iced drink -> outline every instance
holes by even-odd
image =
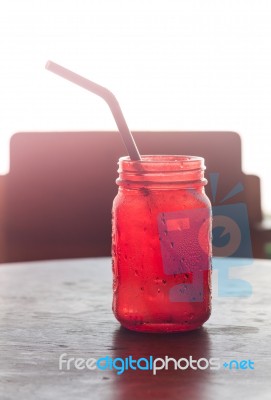
[[[188,331],[199,327],[210,317],[211,303],[211,207],[204,189],[206,182],[204,178],[204,160],[199,157],[177,156],[142,156],[142,161],[130,161],[129,157],[124,157],[119,160],[118,194],[114,200],[112,213],[113,217],[112,248],[113,276],[113,311],[116,317],[123,326],[132,330],[147,332],[167,332]]]

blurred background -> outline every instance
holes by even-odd
[[[8,171],[8,144],[10,136],[17,131],[54,130],[116,130],[115,123],[107,107],[101,99],[53,75],[43,68],[48,58],[111,89],[119,100],[131,130],[232,130],[241,134],[243,171],[260,176],[262,183],[262,205],[265,213],[271,214],[269,174],[271,163],[268,146],[271,129],[270,107],[271,101],[271,2],[267,0],[256,1],[242,0],[217,1],[213,0],[91,0],[11,0],[1,7],[0,18],[0,94],[1,116],[0,123],[1,173]]]

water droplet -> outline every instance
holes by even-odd
[[[162,280],[163,284],[166,284],[168,282],[164,279]]]
[[[187,285],[184,285],[179,289],[180,293],[184,293],[187,289]]]
[[[141,287],[140,290],[143,291],[144,291],[144,287]]]
[[[174,246],[174,243],[172,242],[170,242],[171,248],[175,247]]]
[[[141,186],[140,191],[143,195],[144,196],[148,196],[150,193],[149,189],[142,187]]]
[[[157,292],[160,293],[161,290],[158,288]]]

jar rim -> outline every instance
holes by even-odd
[[[119,163],[120,170],[129,171],[136,171],[140,173],[147,172],[167,171],[168,172],[201,170],[205,170],[205,161],[203,157],[194,156],[188,155],[142,155],[140,160],[131,160],[129,156],[121,157],[120,156]]]
[[[185,155],[160,155],[162,154],[156,155],[157,154],[153,155],[146,154],[148,155],[141,155],[141,160],[131,160],[129,156],[124,156],[119,158],[119,162],[136,163],[149,163],[170,162],[180,162],[180,161],[184,162],[203,161],[204,163],[204,158],[199,156]]]
[[[208,182],[204,179],[205,161],[203,157],[183,155],[142,155],[142,160],[130,160],[129,156],[119,158],[119,177],[116,181],[118,185],[158,185],[163,185],[167,184],[174,185],[186,184],[193,185],[197,184],[204,185]]]

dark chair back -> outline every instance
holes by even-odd
[[[111,208],[113,199],[117,192],[115,181],[117,177],[117,163],[120,156],[127,154],[118,132],[101,131],[101,132],[24,132],[15,134],[11,139],[10,150],[10,173],[5,177],[5,217],[2,229],[4,240],[2,261],[14,261],[99,256],[110,256],[111,238]],[[219,173],[218,189],[216,198],[218,203],[236,184],[245,182],[241,167],[241,143],[239,135],[233,132],[133,132],[141,154],[185,154],[203,156],[207,163],[207,180],[211,173]],[[234,196],[234,201],[246,201],[246,190]],[[206,192],[212,200],[211,186],[207,184]]]

